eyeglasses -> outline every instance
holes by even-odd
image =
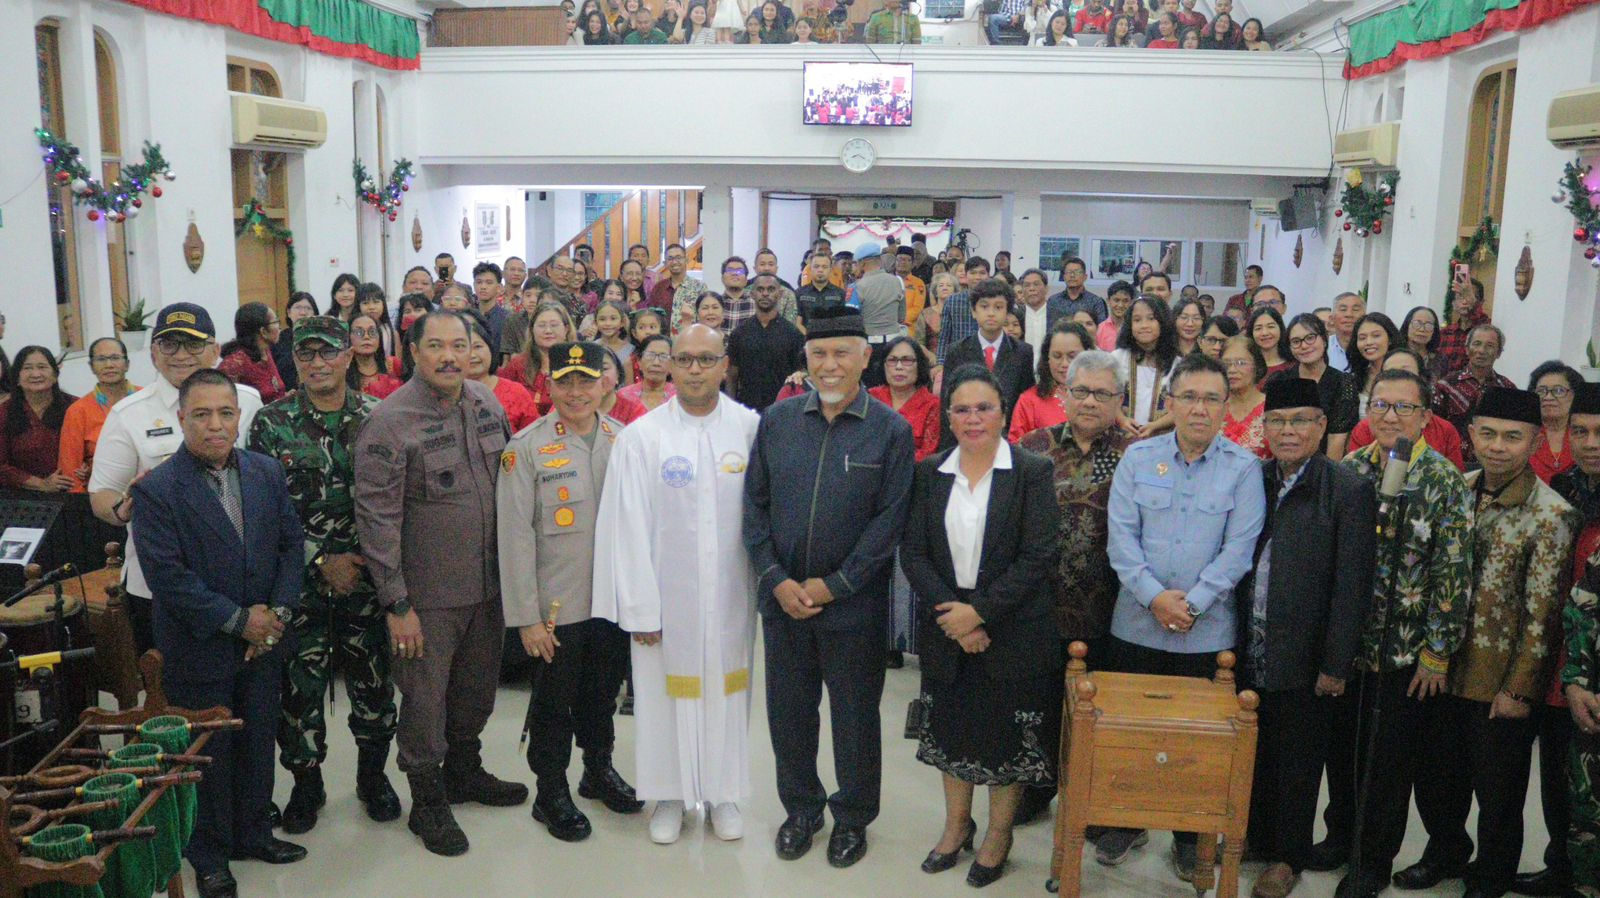
[[[98,364],[117,363],[127,361],[127,356],[118,354],[120,355],[98,355],[92,356],[90,360],[92,364]]]
[[[1310,334],[1300,337],[1291,337],[1289,343],[1292,348],[1300,348],[1315,345],[1316,341],[1322,338],[1315,334]]]
[[[953,418],[962,418],[975,416],[985,417],[999,412],[1000,408],[996,403],[979,403],[975,405],[962,405],[949,407],[948,415]]]
[[[1556,385],[1558,386],[1537,387],[1532,391],[1542,399],[1547,398],[1564,398],[1572,393],[1572,389],[1567,386]]]
[[[317,348],[296,348],[293,353],[295,359],[302,363],[309,363],[318,358],[328,362],[334,361],[344,350],[340,348],[325,344]]]
[[[700,355],[676,354],[671,357],[672,364],[681,368],[690,368],[696,365],[703,369],[709,369],[726,357],[722,354],[704,354]]]
[[[1200,338],[1200,342],[1210,346],[1224,346],[1228,338],[1224,336],[1205,336]]]
[[[743,276],[747,274],[747,269],[740,267],[731,267],[724,270],[724,275],[734,275]]]
[[[1232,368],[1241,368],[1253,367],[1255,363],[1252,359],[1244,358],[1246,359],[1226,359],[1222,361],[1223,367]]]
[[[1204,322],[1203,316],[1188,314],[1176,316],[1175,322],[1187,324],[1198,324]]]
[[[350,332],[353,337],[375,337],[379,336],[379,329],[375,327],[369,328],[352,328]]]
[[[156,339],[155,346],[162,355],[169,356],[175,355],[180,351],[190,355],[198,355],[205,351],[211,344],[212,340],[197,338],[176,338],[165,337]]]
[[[1432,331],[1437,328],[1437,324],[1432,321],[1424,319],[1416,319],[1411,323],[1410,327],[1425,331]]]
[[[1372,400],[1368,405],[1369,412],[1376,418],[1380,418],[1389,411],[1393,411],[1399,418],[1409,418],[1415,415],[1424,408],[1421,404],[1403,402],[1393,403],[1383,400]]]
[[[1101,389],[1097,390],[1079,386],[1070,388],[1068,392],[1073,398],[1081,402],[1092,397],[1099,403],[1109,403],[1117,399],[1118,394],[1113,391]]]
[[[1203,405],[1208,408],[1212,409],[1221,408],[1225,401],[1225,397],[1218,394],[1199,394],[1191,392],[1171,396],[1174,402],[1187,406]]]
[[[1321,421],[1321,417],[1308,417],[1296,416],[1288,418],[1274,416],[1263,418],[1264,429],[1280,431],[1291,427],[1296,430],[1301,430],[1309,427]]]
[[[671,354],[656,352],[644,352],[641,356],[642,360],[646,361],[661,362],[668,362],[672,360]]]
[[[893,357],[885,359],[884,364],[888,366],[908,367],[916,365],[916,358]]]

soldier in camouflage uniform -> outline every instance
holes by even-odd
[[[320,767],[326,757],[326,724],[323,701],[336,665],[345,672],[351,710],[349,724],[359,750],[357,793],[371,819],[382,822],[398,819],[401,804],[383,772],[396,728],[395,690],[390,676],[387,625],[371,579],[365,573],[354,519],[352,446],[378,400],[347,386],[351,341],[345,323],[328,316],[305,318],[294,329],[294,358],[301,385],[297,391],[261,410],[251,427],[248,448],[275,457],[284,465],[290,493],[305,529],[304,597],[292,623],[298,635],[298,652],[287,664],[278,739],[281,762],[296,780],[281,826],[292,834],[311,830],[326,799]]]
[[[1576,467],[1553,478],[1552,483],[1587,519],[1578,539],[1574,562],[1574,587],[1563,613],[1567,655],[1559,675],[1574,727],[1568,749],[1569,822],[1565,836],[1573,893],[1593,898],[1600,898],[1600,697],[1600,597],[1600,490],[1600,386],[1585,383],[1576,391],[1569,419],[1569,438]],[[1561,838],[1561,833],[1551,832],[1551,839]]]

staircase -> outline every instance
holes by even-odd
[[[671,190],[645,189],[629,192],[589,226],[581,230],[537,267],[541,271],[557,256],[572,256],[574,247],[586,243],[594,249],[594,275],[603,278],[618,278],[629,246],[641,243],[650,249],[650,270],[660,271],[666,247],[675,243],[684,245],[688,253],[690,270],[699,270],[703,237],[700,221],[701,192],[697,190],[675,189]]]

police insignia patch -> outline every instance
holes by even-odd
[[[694,479],[694,467],[690,460],[682,456],[672,456],[663,462],[661,468],[661,476],[664,483],[673,488],[682,488],[686,486]]]
[[[537,448],[540,455],[553,455],[558,453],[564,451],[566,447],[564,443],[551,443]]]
[[[558,487],[557,497],[558,501],[565,502],[570,500],[570,490],[566,487]]]
[[[575,514],[571,508],[560,508],[555,511],[554,516],[554,521],[558,527],[571,527],[575,522]]]
[[[512,472],[516,464],[516,452],[508,451],[501,454],[501,470],[506,473]]]
[[[558,421],[555,425],[555,432],[556,436],[566,436],[566,428],[564,423]]]
[[[542,462],[542,466],[547,468],[556,469],[564,467],[570,463],[570,459],[560,458],[558,459],[553,459]]]

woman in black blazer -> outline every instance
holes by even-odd
[[[1025,784],[1048,784],[1055,776],[1044,745],[1060,727],[1060,647],[1053,621],[1053,590],[1048,584],[1057,567],[1057,508],[1050,460],[1005,443],[1005,409],[994,375],[981,365],[966,365],[949,379],[947,413],[958,447],[926,459],[916,467],[910,521],[901,549],[902,566],[919,600],[917,618],[925,722],[919,740],[918,759],[943,771],[947,815],[942,838],[921,866],[932,874],[954,867],[962,848],[971,848],[977,827],[971,817],[974,785],[990,786],[988,828],[966,879],[979,888],[999,878],[1011,846],[1012,821]]]

